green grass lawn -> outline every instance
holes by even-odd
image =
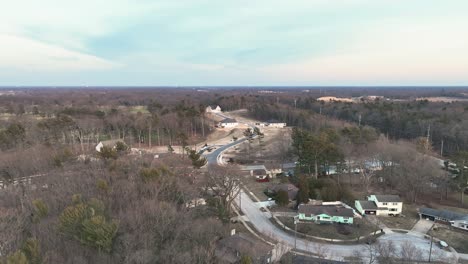
[[[368,235],[377,230],[379,230],[376,226],[362,219],[354,218],[354,224],[350,225],[342,224],[326,224],[304,223],[302,222],[297,225],[297,231],[304,234],[325,238],[334,239],[341,239],[346,240],[355,239],[361,236]],[[289,217],[278,217],[285,225],[294,230],[294,224],[293,218]]]
[[[448,227],[443,226],[429,232],[429,234],[434,236],[435,237],[448,243],[448,245],[452,247],[458,252],[467,254],[468,252],[468,232],[466,231],[453,229],[449,229]]]

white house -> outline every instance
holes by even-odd
[[[112,148],[115,148],[118,142],[121,142],[125,144],[121,139],[117,139],[115,140],[111,140],[101,141],[97,144],[95,148],[97,152],[101,152],[101,150],[104,146]]]
[[[367,197],[367,201],[365,200],[355,200],[355,206],[359,213],[363,215],[370,215],[393,216],[397,216],[401,214],[402,210],[403,203],[398,195],[371,195]]]
[[[272,120],[271,121],[265,122],[256,122],[255,125],[259,127],[267,127],[282,128],[286,127],[286,123]]]
[[[223,120],[218,123],[218,126],[221,127],[226,128],[230,128],[235,127],[239,125],[238,121],[235,119],[229,118],[227,118]]]
[[[222,112],[222,111],[219,105],[215,105],[217,106],[208,106],[205,111],[205,112],[210,113],[218,113]]]
[[[271,120],[267,122],[267,126],[270,127],[278,128],[282,128],[286,127],[286,123],[274,120]]]

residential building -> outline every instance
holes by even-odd
[[[230,128],[235,127],[239,125],[238,121],[235,119],[229,118],[227,118],[223,120],[218,123],[218,126],[221,127],[226,128]]]
[[[355,200],[355,206],[359,213],[363,215],[391,216],[397,216],[401,214],[403,205],[402,201],[398,195],[371,195],[367,197],[367,200]]]
[[[205,111],[205,112],[210,113],[218,113],[222,112],[222,111],[219,105],[211,105],[213,106],[208,106]]]
[[[275,120],[271,120],[267,122],[266,125],[267,126],[269,127],[282,128],[286,127],[286,123]]]
[[[277,184],[273,186],[267,188],[267,193],[271,195],[275,195],[279,190],[286,191],[288,194],[289,200],[291,201],[296,200],[296,197],[299,190],[297,187],[292,184],[288,184],[284,183],[286,184]]]
[[[265,165],[261,164],[259,165],[250,165],[240,166],[240,169],[243,171],[248,171],[250,175],[250,176],[254,177],[258,180],[266,179],[266,178],[275,176],[271,171],[267,169]]]
[[[432,221],[445,223],[451,225],[451,226],[459,229],[468,230],[468,215],[450,211],[446,210],[438,210],[430,208],[420,208],[419,213],[420,217]]]
[[[351,224],[353,223],[354,215],[353,210],[342,206],[326,205],[301,204],[298,208],[298,216],[299,220],[312,221],[316,223],[334,223]]]
[[[244,233],[238,233],[220,240],[217,243],[215,253],[218,258],[224,263],[240,263],[241,258],[244,256],[250,256],[252,263],[261,264],[272,263],[272,256],[273,246],[265,243],[251,236]]]
[[[256,121],[255,126],[262,127],[268,127],[283,128],[287,126],[287,124],[286,123],[274,120],[271,120],[267,122],[257,122]]]
[[[119,139],[115,139],[117,140],[111,140],[101,141],[97,144],[95,148],[97,152],[101,152],[101,149],[104,147],[109,147],[114,149],[119,141],[125,144],[123,140]]]

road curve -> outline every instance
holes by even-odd
[[[249,220],[256,230],[262,234],[291,248],[297,247],[298,250],[324,255],[327,259],[342,260],[346,257],[352,256],[355,252],[359,252],[365,257],[368,253],[368,247],[362,244],[356,245],[342,245],[321,243],[299,238],[295,238],[291,233],[288,233],[274,225],[270,220],[272,216],[270,212],[262,212],[259,207],[258,203],[254,202],[249,195],[241,195],[233,201],[238,205],[241,205],[241,210]],[[429,256],[429,250],[430,244],[428,240],[422,237],[409,234],[393,233],[386,234],[378,238],[379,241],[392,241],[397,248],[402,247],[409,243],[414,246],[422,252],[424,256]],[[213,152],[204,154],[207,159],[207,165],[220,165],[218,157],[226,150],[247,140],[245,137],[226,145],[220,147]],[[432,250],[432,259],[438,259],[447,263],[454,257],[453,253],[445,251],[433,245]],[[221,116],[228,118],[226,115]],[[245,193],[244,189],[241,193]]]

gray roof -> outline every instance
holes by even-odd
[[[419,211],[420,214],[446,219],[451,221],[456,220],[463,220],[467,219],[468,221],[468,215],[450,211],[446,210],[440,210],[429,208],[420,208]]]
[[[326,214],[330,216],[336,216],[353,217],[354,213],[352,209],[347,208],[339,206],[332,206],[316,205],[300,204],[298,208],[298,212],[301,213],[308,215],[315,215]]]
[[[266,169],[265,165],[261,164],[262,165],[251,165],[241,166],[241,170],[249,170],[247,171],[254,170],[266,170]]]
[[[237,123],[237,120],[235,119],[230,118],[226,118],[221,121],[219,122],[222,123]]]
[[[290,200],[295,200],[299,189],[295,186],[294,185],[289,183],[290,184],[277,184],[273,186],[268,188],[269,191],[277,192],[281,190],[286,191]]]
[[[399,196],[397,195],[375,195],[379,203],[380,202],[402,202]]]
[[[110,140],[100,141],[103,145],[104,146],[109,147],[113,147],[118,143],[116,142],[121,142],[125,144],[125,142],[121,139],[113,139],[115,140]]]
[[[358,202],[359,202],[362,208],[362,209],[367,210],[376,210],[378,209],[375,203],[376,202],[370,201],[359,200]]]

